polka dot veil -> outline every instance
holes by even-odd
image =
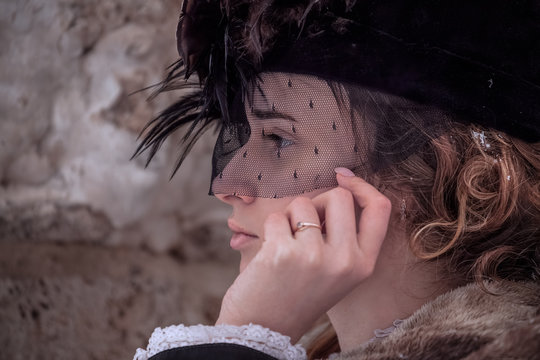
[[[426,238],[428,242],[412,241],[418,251],[439,261],[452,260],[449,272],[462,268],[463,263],[486,266],[472,255],[496,258],[498,247],[504,245],[507,227],[530,239],[535,234],[525,226],[534,208],[534,194],[524,197],[512,187],[520,181],[532,188],[534,183],[529,181],[538,160],[540,121],[540,1],[444,2],[325,0],[282,1],[184,0],[176,34],[179,57],[156,88],[156,94],[170,92],[178,98],[145,126],[135,155],[145,152],[149,162],[161,147],[178,153],[171,175],[177,171],[193,146],[207,130],[217,130],[212,161],[208,191],[233,207],[233,219],[260,221],[270,212],[280,210],[291,198],[308,194],[310,198],[337,186],[335,167],[347,168],[391,200],[392,223],[400,231],[416,240]],[[525,263],[531,251],[523,251],[519,258],[509,260],[508,267],[491,274],[508,272],[513,278],[516,261]],[[365,204],[354,204],[353,217],[361,216]],[[294,226],[297,220],[314,221],[303,218],[289,219],[295,231],[304,226]],[[464,279],[475,277],[471,271],[461,271]],[[197,167],[206,171],[209,164],[198,162]],[[519,209],[513,212],[513,200],[519,199]],[[465,249],[462,245],[472,239],[476,242]],[[242,269],[253,253],[243,257]],[[173,192],[190,191],[179,186]],[[193,175],[192,161],[186,170]],[[507,161],[513,151],[517,157]],[[536,143],[530,147],[521,141]]]
[[[390,97],[363,89],[347,90],[345,86],[313,76],[278,72],[261,73],[246,99],[238,96],[231,111],[232,125],[222,127],[214,152],[211,194],[227,194],[245,196],[275,198],[298,195],[318,189],[337,187],[334,168],[345,167],[354,171],[357,175],[367,179],[379,169],[408,155],[422,143],[419,131],[410,132],[414,127],[414,117],[405,115],[410,112],[411,104],[407,104],[406,110]],[[416,105],[417,111],[422,112],[422,107]],[[401,121],[401,126],[395,126]]]
[[[463,17],[464,8],[428,2],[396,2],[396,9],[383,2],[325,1],[286,2],[268,1],[198,1],[184,0],[176,33],[179,59],[171,66],[165,79],[157,86],[155,94],[171,91],[184,90],[179,99],[151,120],[142,131],[142,138],[134,156],[147,152],[147,165],[171,134],[180,131],[179,156],[173,170],[174,174],[203,133],[215,126],[219,132],[213,157],[210,193],[279,198],[336,186],[334,167],[346,167],[375,185],[378,177],[410,156],[420,156],[429,166],[436,164],[424,147],[456,123],[471,124],[496,129],[529,142],[537,142],[539,138],[540,90],[536,63],[538,30],[533,1],[514,6],[501,2],[488,7],[474,2],[463,3],[472,13],[487,12],[482,19]]]

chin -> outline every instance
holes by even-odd
[[[240,274],[245,269],[254,258],[260,250],[261,248],[262,242],[253,242],[251,245],[246,247],[240,251],[240,261],[239,268]]]
[[[239,272],[242,273],[247,266],[249,262],[244,262],[246,261],[241,260],[239,266]]]
[[[252,259],[252,257],[250,256],[242,255],[241,258],[239,266],[239,271],[240,273],[244,271],[244,269],[248,266]]]

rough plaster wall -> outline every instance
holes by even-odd
[[[0,0],[0,350],[0,359],[84,359],[131,358],[136,347],[143,346],[153,327],[175,323],[210,323],[217,314],[220,298],[235,275],[236,257],[228,247],[225,220],[228,214],[226,207],[207,195],[210,170],[210,154],[213,142],[212,133],[203,139],[172,181],[168,180],[175,158],[175,139],[166,145],[152,164],[145,170],[143,158],[128,161],[136,146],[136,136],[144,123],[174,98],[174,94],[163,96],[149,104],[145,100],[149,93],[128,94],[161,80],[165,67],[176,59],[174,34],[180,0],[117,0],[108,2],[95,0]]]

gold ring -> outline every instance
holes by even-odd
[[[296,226],[297,226],[297,230],[296,228],[295,232],[302,231],[308,228],[316,228],[322,231],[322,226],[314,223],[306,222],[298,222]]]

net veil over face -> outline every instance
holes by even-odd
[[[184,0],[176,35],[180,59],[173,65],[157,91],[190,90],[146,125],[143,138],[135,154],[148,153],[148,164],[172,132],[184,129],[174,174],[202,134],[215,126],[219,133],[214,152],[210,193],[266,197],[283,197],[335,186],[334,167],[348,167],[368,182],[381,171],[397,164],[412,155],[428,156],[424,146],[458,122],[493,129],[532,143],[540,140],[540,89],[538,1],[529,0],[513,3],[503,0],[442,4],[438,2],[300,1],[206,1]],[[435,159],[425,158],[428,164],[435,166]]]
[[[217,142],[214,157],[214,175],[211,192],[217,194],[233,194],[258,197],[277,197],[292,196],[318,189],[336,186],[334,167],[347,167],[363,173],[368,141],[364,139],[355,139],[352,129],[351,117],[340,105],[326,81],[310,76],[282,73],[262,73],[251,96],[236,106],[233,116],[245,117],[246,125],[243,132],[237,128],[231,131],[224,128]],[[242,135],[247,140],[241,141]]]
[[[373,91],[328,81],[314,76],[279,72],[261,73],[253,87],[245,98],[236,97],[231,113],[234,118],[231,125],[223,127],[216,143],[213,162],[213,175],[210,193],[273,198],[294,196],[315,190],[337,186],[334,168],[343,167],[351,169],[356,175],[368,179],[380,169],[404,158],[424,143],[428,137],[426,131],[432,136],[440,129],[444,116],[441,112]],[[434,116],[439,117],[436,128],[427,124]]]

